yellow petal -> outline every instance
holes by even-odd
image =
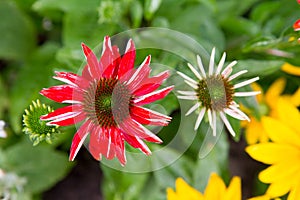
[[[249,123],[246,128],[245,134],[246,140],[248,144],[254,144],[258,142],[266,142],[268,141],[268,137],[261,123],[262,122],[257,121],[255,118],[251,117],[251,121]]]
[[[294,181],[291,181],[295,178],[295,174],[299,173],[300,171],[300,160],[289,160],[287,161],[278,163],[271,166],[259,173],[259,180],[260,180],[265,183],[280,182],[282,182],[286,184],[290,184]]]
[[[282,196],[289,192],[289,191],[291,188],[290,189],[290,185],[282,183],[276,183],[278,182],[270,184],[269,188],[267,189],[266,194],[272,197],[273,198]]]
[[[290,194],[288,196],[287,200],[296,200],[300,199],[300,182],[298,182],[292,189],[290,192]]]
[[[240,200],[242,199],[241,188],[241,181],[240,177],[233,177],[224,196],[223,200]]]
[[[289,74],[296,75],[296,76],[300,76],[300,67],[294,66],[288,63],[286,63],[281,67],[282,71],[283,71]]]
[[[283,91],[285,87],[286,83],[286,80],[282,78],[279,78],[270,86],[265,95],[265,99],[267,104],[272,108],[275,108],[276,106],[276,102],[278,98]]]
[[[292,105],[299,106],[300,104],[300,88],[298,88],[296,92],[291,96],[290,101],[294,104]]]
[[[292,159],[296,159],[300,158],[300,152],[297,148],[290,145],[283,144],[279,144],[268,142],[266,143],[256,144],[249,146],[246,148],[246,152],[254,159],[258,161],[262,162],[266,164],[273,164],[281,162],[285,162],[287,160]]]
[[[263,102],[263,97],[264,99],[263,95],[263,91],[260,85],[255,82],[251,84],[251,89],[252,87],[253,91],[261,91],[261,93],[255,96],[258,102],[261,103]]]
[[[299,149],[300,147],[300,135],[298,134],[290,128],[278,120],[270,117],[262,117],[262,122],[263,126],[271,140],[277,143],[282,143],[293,145],[298,147]]]
[[[223,181],[217,174],[213,173],[212,173],[209,180],[207,187],[206,187],[204,195],[205,199],[209,200],[210,199],[221,199],[224,193],[225,193],[226,187]]]
[[[277,111],[279,119],[288,126],[292,128],[300,135],[300,114],[297,108],[298,107],[293,106],[293,104],[281,98],[278,100],[277,107]],[[299,137],[300,139],[300,136]]]
[[[167,200],[180,200],[176,193],[172,190],[174,189],[168,188],[167,189]]]
[[[182,178],[178,178],[176,181],[175,185],[176,185],[177,196],[178,196],[187,200],[197,200],[203,198],[203,195],[198,191],[186,183]],[[179,200],[184,200],[182,199],[181,199]]]

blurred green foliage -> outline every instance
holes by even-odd
[[[8,172],[12,172],[26,179],[25,191],[26,197],[38,198],[40,194],[65,177],[72,167],[67,158],[69,144],[74,130],[69,128],[64,129],[65,134],[53,145],[42,144],[36,147],[32,147],[28,139],[22,132],[22,115],[32,100],[39,98],[56,108],[60,106],[39,95],[39,91],[56,83],[52,78],[55,70],[71,71],[77,73],[82,65],[84,58],[79,45],[83,42],[93,48],[100,44],[105,35],[112,35],[131,29],[145,27],[160,27],[167,28],[181,32],[191,37],[205,48],[208,53],[216,46],[218,60],[222,52],[227,51],[228,61],[239,59],[238,64],[233,70],[238,71],[245,69],[249,70],[241,79],[260,76],[260,83],[265,89],[270,82],[280,76],[289,78],[292,82],[287,93],[294,91],[300,84],[300,79],[284,73],[279,69],[285,61],[295,65],[300,65],[300,50],[298,40],[300,34],[293,31],[292,26],[299,16],[299,6],[296,1],[284,0],[246,0],[242,1],[234,0],[123,0],[0,0],[0,118],[7,122],[8,138],[0,139],[0,168]],[[105,199],[112,200],[134,200],[143,199],[155,200],[165,199],[165,187],[174,187],[175,179],[180,176],[184,178],[199,190],[203,191],[210,171],[218,172],[226,179],[228,175],[228,158],[229,144],[225,130],[211,152],[205,159],[198,159],[199,148],[204,138],[200,132],[192,139],[190,148],[175,162],[169,166],[149,173],[133,174],[117,171],[101,164],[103,175],[102,189]],[[160,136],[168,143],[177,133],[180,122],[179,105],[172,95],[160,102],[173,117],[174,123],[163,129]],[[152,59],[157,62],[161,62],[174,69],[179,69],[186,74],[190,73],[183,60],[176,60],[166,52],[153,52]],[[255,100],[240,100],[246,106],[255,112],[257,108]],[[236,120],[232,120],[235,130],[241,133],[239,124]],[[137,61],[144,60],[145,53],[137,54]],[[163,160],[156,160],[150,164],[159,166]],[[165,150],[171,155],[180,153],[170,149]],[[235,140],[239,140],[241,135],[237,134]],[[163,41],[164,37],[155,39]],[[150,48],[145,54],[151,53]],[[61,150],[55,150],[59,145]]]

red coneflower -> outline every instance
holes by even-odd
[[[83,122],[79,129],[74,136],[71,147],[69,160],[73,160],[88,135],[90,137],[88,149],[95,159],[101,160],[102,155],[108,159],[112,159],[116,156],[123,166],[126,162],[124,140],[133,147],[139,149],[148,156],[152,153],[143,140],[150,142],[161,143],[162,141],[154,134],[140,124],[146,124],[162,126],[166,126],[172,118],[169,117],[141,106],[163,98],[173,89],[173,85],[156,91],[161,85],[164,80],[169,77],[169,72],[165,71],[153,77],[149,77],[151,68],[149,67],[151,56],[147,56],[143,63],[136,69],[134,69],[134,64],[136,53],[135,47],[133,41],[129,39],[126,49],[125,54],[121,57],[117,46],[111,46],[110,37],[106,36],[104,39],[102,55],[99,62],[94,53],[84,44],[81,46],[86,57],[87,63],[82,72],[82,76],[68,72],[57,72],[54,78],[66,83],[66,84],[43,89],[40,93],[50,99],[60,103],[71,103],[72,105],[57,109],[53,112],[41,117],[42,120],[51,120],[46,124],[65,126]]]

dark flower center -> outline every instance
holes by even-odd
[[[228,107],[233,100],[233,96],[234,92],[233,85],[227,80],[229,79],[225,79],[220,75],[215,75],[199,81],[197,90],[196,91],[198,98],[199,102],[201,102],[202,106],[212,110],[219,111],[223,110],[223,109]]]
[[[120,122],[122,122],[125,118],[129,116],[129,113],[131,97],[130,93],[126,86],[118,81],[117,79],[109,78],[102,78],[92,83],[86,92],[84,98],[85,98],[84,105],[84,110],[86,113],[88,118],[92,120],[96,124],[107,128],[115,126]]]

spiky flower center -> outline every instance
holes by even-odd
[[[85,101],[84,102],[84,109],[86,113],[88,118],[90,119],[96,124],[106,128],[115,127],[118,123],[123,121],[127,117],[129,116],[130,102],[132,98],[128,89],[127,86],[118,81],[118,79],[110,78],[102,78],[92,83],[86,92],[84,96]]]
[[[219,111],[223,110],[225,108],[229,107],[229,106],[233,100],[233,96],[234,92],[233,85],[227,80],[229,79],[224,78],[220,75],[214,75],[204,79],[200,80],[198,83],[198,88],[195,90],[197,94],[199,102],[203,105],[202,106],[212,110]]]
[[[42,141],[44,140],[49,143],[51,143],[53,138],[56,136],[54,135],[59,133],[58,126],[48,126],[46,121],[44,121],[40,120],[40,116],[48,114],[54,110],[49,106],[44,105],[46,104],[41,104],[39,100],[36,101],[32,101],[32,105],[29,106],[29,109],[25,109],[25,113],[23,116],[23,120],[24,126],[23,130],[25,133],[29,135],[29,137],[33,143],[33,145],[37,145],[38,144]]]

